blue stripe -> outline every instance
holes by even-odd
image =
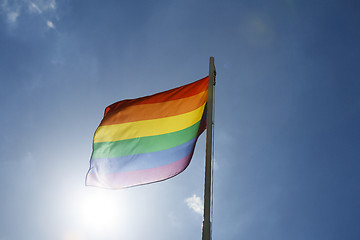
[[[148,153],[144,153],[132,155],[118,157],[112,158],[105,158],[91,159],[91,168],[96,168],[99,174],[107,174],[123,172],[140,170],[153,168],[162,166],[173,163],[180,159],[184,158],[192,152],[195,145],[196,137],[185,143],[172,148],[161,151]]]

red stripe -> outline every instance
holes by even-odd
[[[130,99],[117,102],[112,104],[105,109],[104,116],[110,112],[120,110],[132,105],[148,104],[155,103],[159,103],[167,101],[175,100],[188,97],[193,96],[207,89],[208,87],[208,76],[195,82],[179,87],[169,90],[152,95],[139,98],[135,99]]]
[[[176,100],[158,103],[150,104],[132,105],[127,107],[123,109],[119,109],[108,112],[100,124],[100,126],[118,124],[139,121],[169,117],[190,112],[195,110],[204,104],[207,100],[207,90],[193,96]]]

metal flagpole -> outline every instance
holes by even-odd
[[[204,199],[204,214],[202,234],[202,240],[212,240],[212,215],[211,217],[212,199],[212,166],[213,138],[213,94],[214,80],[216,72],[215,73],[214,57],[210,57],[209,66],[209,78],[208,91],[207,114],[207,123],[206,146],[206,151],[205,174]]]

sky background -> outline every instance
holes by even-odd
[[[142,1],[0,0],[0,240],[36,239],[72,240],[201,239],[202,210],[205,146],[205,133],[199,139],[192,162],[183,173],[167,181],[124,190],[106,190],[83,186],[88,168],[94,132],[101,120],[105,107],[116,101],[148,95],[195,81],[207,75],[209,57],[214,55],[217,74],[215,113],[215,151],[213,239],[244,240],[319,240],[360,240],[360,93],[360,27],[359,1],[337,0],[301,1],[297,0],[207,1],[182,0]]]

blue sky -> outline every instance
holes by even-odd
[[[84,187],[85,175],[88,169],[93,134],[101,119],[105,107],[118,100],[139,97],[179,86],[207,76],[209,56],[214,56],[217,72],[215,126],[214,218],[213,239],[288,240],[359,239],[360,193],[360,126],[359,68],[360,56],[359,2],[355,1],[298,1],[294,0],[254,1],[140,1],[0,0],[0,7],[0,175],[0,240],[27,239],[91,240],[106,239],[201,239],[205,136],[200,137],[192,162],[182,174],[164,182],[118,191]]]

